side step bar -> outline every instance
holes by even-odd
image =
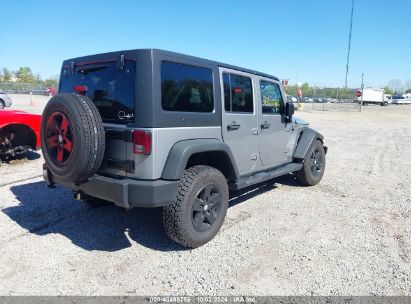
[[[254,174],[250,176],[246,176],[241,178],[237,181],[229,184],[229,188],[232,190],[237,190],[259,183],[290,173],[297,171],[301,169],[303,165],[302,163],[291,163],[280,167],[279,167],[269,171],[265,171]]]

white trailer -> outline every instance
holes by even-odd
[[[377,104],[383,106],[387,106],[390,101],[384,93],[384,90],[382,89],[368,88],[364,88],[363,91],[362,97],[357,97],[359,103],[362,100],[363,105],[373,104]]]

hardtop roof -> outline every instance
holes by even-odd
[[[111,52],[97,54],[68,59],[64,61],[66,63],[70,61],[74,61],[75,62],[81,60],[90,60],[97,57],[100,58],[108,56],[106,55],[118,56],[121,54],[129,55],[130,57],[133,53],[146,52],[150,52],[154,55],[158,54],[187,60],[200,63],[207,65],[216,65],[222,67],[245,72],[252,74],[261,76],[273,79],[278,81],[279,79],[272,75],[249,69],[216,61],[206,59],[180,53],[158,49],[135,49],[131,50],[127,50]]]

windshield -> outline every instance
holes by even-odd
[[[126,59],[123,70],[117,67],[117,61],[114,60],[96,64],[79,64],[75,66],[73,74],[68,67],[63,67],[60,86],[60,93],[69,93],[76,92],[85,95],[93,101],[99,111],[102,118],[103,122],[114,123],[125,123],[134,122],[134,115],[135,105],[134,101],[135,93],[135,61]]]

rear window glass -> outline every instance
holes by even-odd
[[[200,67],[164,61],[161,66],[161,81],[162,103],[162,108],[167,111],[194,112],[212,112],[214,108],[213,89],[213,82],[212,71],[209,69]]]
[[[80,90],[82,94],[90,98],[96,106],[104,122],[113,123],[126,123],[134,121],[135,100],[135,62],[131,60],[125,60],[123,69],[118,69],[117,62],[113,60],[114,61],[76,66],[73,74],[69,72],[69,68],[63,68],[60,87],[60,93],[68,93]]]

